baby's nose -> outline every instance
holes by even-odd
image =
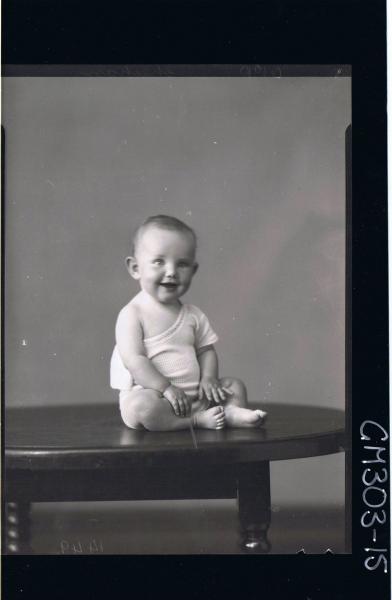
[[[175,269],[174,265],[166,265],[166,276],[171,277],[175,277],[176,273],[176,269]]]

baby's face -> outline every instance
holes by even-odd
[[[143,233],[138,242],[134,258],[129,261],[128,265],[130,273],[135,279],[139,280],[141,288],[160,303],[167,304],[174,304],[188,290],[197,267],[195,260],[195,245],[192,235],[182,232],[163,229],[151,225]]]

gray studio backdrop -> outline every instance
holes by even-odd
[[[117,312],[138,289],[123,266],[132,229],[152,213],[172,214],[189,223],[198,232],[200,268],[185,299],[203,308],[221,338],[217,346],[222,372],[245,380],[251,399],[344,408],[345,333],[345,130],[351,119],[350,78],[68,78],[9,77],[3,80],[3,120],[6,141],[5,212],[6,267],[5,272],[5,399],[8,406],[117,402],[116,393],[109,388],[109,363],[114,341],[114,328]],[[273,464],[272,481],[275,502],[343,503],[344,455]]]

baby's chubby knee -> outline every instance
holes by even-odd
[[[123,422],[129,427],[135,429],[144,429],[143,423],[147,417],[155,411],[157,407],[162,401],[159,393],[154,390],[147,389],[137,391],[123,392],[120,393],[120,411]]]
[[[227,377],[223,377],[225,378],[220,379],[220,384],[221,382],[222,387],[228,388],[234,395],[241,396],[246,396],[246,391],[247,393],[246,387],[242,380],[237,378]]]

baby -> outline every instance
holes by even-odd
[[[198,268],[196,260],[196,236],[193,230],[184,223],[174,217],[159,215],[149,218],[140,226],[135,235],[131,256],[126,259],[127,268],[132,278],[139,282],[140,291],[119,313],[116,325],[116,342],[111,361],[111,387],[120,390],[120,410],[123,421],[129,428],[162,431],[186,429],[192,425],[196,428],[221,429],[225,427],[259,427],[267,414],[261,410],[251,410],[247,408],[246,388],[240,380],[228,377],[218,378],[218,360],[214,345],[218,338],[202,311],[194,305],[181,303],[180,299],[187,291]]]

